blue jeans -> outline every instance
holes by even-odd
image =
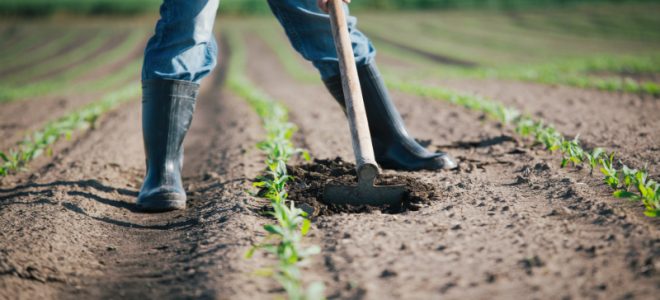
[[[217,62],[217,45],[212,31],[219,0],[164,0],[160,10],[161,19],[157,23],[154,35],[147,44],[142,72],[142,79],[172,79],[190,81],[198,83],[213,70]],[[316,5],[316,0],[267,0],[270,8],[284,29],[293,47],[306,59],[312,62],[320,73],[322,80],[339,75],[339,67],[328,15],[322,12]],[[356,17],[348,17],[348,26],[357,65],[365,65],[374,61],[375,49],[366,36],[356,29]]]

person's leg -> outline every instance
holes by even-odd
[[[146,46],[142,77],[143,98],[142,103],[142,120],[143,134],[146,157],[147,172],[137,200],[138,208],[147,211],[164,211],[185,208],[186,196],[181,180],[181,170],[183,162],[183,141],[192,119],[200,81],[212,71],[216,64],[217,46],[212,31],[219,0],[164,0],[160,10],[161,17],[156,26],[155,33]]]
[[[293,47],[307,60],[311,62],[318,69],[323,80],[339,75],[338,60],[332,35],[329,16],[318,8],[316,0],[268,0],[270,8],[283,27]],[[356,65],[366,65],[372,63],[376,54],[375,49],[365,35],[356,28],[357,19],[348,14],[348,7],[344,6],[346,12],[349,32],[352,42]]]
[[[376,160],[384,168],[409,170],[432,169],[430,170],[455,168],[456,164],[450,156],[441,152],[431,153],[414,140],[407,132],[400,115],[393,104],[382,78],[375,64],[376,51],[366,36],[356,28],[357,18],[348,17],[348,24],[367,114]],[[317,0],[268,0],[271,9],[283,27],[293,47],[306,59],[312,62],[319,71],[326,86],[338,103],[344,107],[344,99],[338,61],[328,15],[321,11],[316,5]],[[344,8],[348,12],[346,4]]]
[[[161,19],[156,24],[155,32],[148,42],[145,51],[142,73],[142,80],[180,80],[193,82],[199,84],[201,80],[211,72],[217,63],[217,45],[213,33],[213,28],[219,0],[164,0],[160,10]]]

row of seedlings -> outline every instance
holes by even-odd
[[[245,51],[243,42],[234,31],[227,31],[226,36],[231,50],[227,79],[227,86],[234,93],[246,100],[259,116],[267,133],[265,139],[256,145],[265,155],[266,171],[253,185],[261,190],[259,194],[268,199],[273,210],[268,213],[276,220],[275,224],[267,224],[263,228],[267,235],[261,243],[255,245],[246,253],[246,257],[252,257],[255,251],[262,250],[273,255],[277,258],[277,265],[272,268],[264,269],[261,273],[272,276],[278,281],[287,293],[289,299],[323,299],[324,285],[319,282],[314,282],[305,287],[303,283],[300,267],[309,256],[319,253],[321,249],[315,245],[306,247],[302,245],[302,239],[309,232],[311,225],[306,212],[295,206],[294,202],[288,198],[287,185],[293,178],[287,172],[287,162],[295,156],[301,155],[308,161],[310,156],[306,151],[296,148],[291,139],[297,127],[288,121],[287,109],[281,104],[273,100],[251,83],[243,73],[246,62]]]

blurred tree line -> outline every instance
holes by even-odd
[[[20,16],[33,17],[48,16],[60,12],[83,15],[131,15],[156,12],[162,0],[0,0],[0,15],[9,16]],[[373,10],[454,9],[484,9],[511,10],[544,7],[562,6],[589,3],[619,3],[642,2],[658,2],[658,0],[353,0],[351,7],[354,11]],[[220,11],[224,14],[261,14],[270,12],[266,0],[220,0]]]

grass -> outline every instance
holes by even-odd
[[[0,152],[0,159],[2,159],[2,164],[0,164],[0,176],[6,176],[19,171],[26,170],[29,162],[44,154],[52,155],[52,145],[63,138],[69,140],[75,132],[92,128],[98,119],[102,114],[114,109],[122,103],[135,98],[140,95],[139,83],[133,83],[119,90],[108,94],[99,100],[83,107],[47,124],[42,128],[26,136],[24,140],[15,148],[5,152]]]
[[[267,237],[260,243],[252,247],[245,256],[249,258],[257,251],[261,250],[276,255],[278,262],[275,267],[262,270],[260,273],[272,276],[278,281],[287,293],[289,299],[323,299],[323,284],[318,282],[310,284],[306,289],[303,285],[302,276],[299,266],[306,258],[321,251],[318,246],[302,247],[302,239],[309,231],[311,224],[306,213],[295,206],[294,202],[288,199],[286,185],[292,178],[287,172],[286,164],[295,155],[302,154],[309,160],[309,156],[304,150],[294,148],[291,138],[296,129],[295,125],[288,121],[286,108],[281,104],[271,99],[250,82],[243,73],[246,61],[244,46],[242,40],[232,31],[227,31],[227,39],[231,48],[227,85],[230,90],[247,101],[257,112],[267,133],[266,138],[256,146],[266,155],[266,174],[260,176],[254,186],[261,189],[262,195],[270,201],[273,211],[268,213],[276,219],[276,224],[268,224],[263,227]]]

